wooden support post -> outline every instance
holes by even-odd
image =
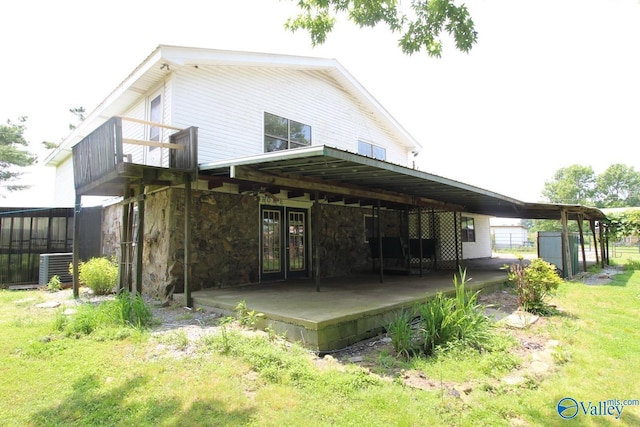
[[[377,224],[376,217],[376,208],[375,204],[372,203],[371,210],[371,226],[370,235],[373,239],[376,235],[376,228]],[[371,262],[372,260],[372,273],[375,273],[375,259],[372,255]],[[371,242],[370,244],[370,249],[371,247]],[[373,251],[372,254],[373,256]]]
[[[422,229],[422,208],[418,206],[417,216],[418,226],[419,250],[420,264],[419,271],[420,277],[423,277],[423,269],[424,271],[423,265],[424,257],[422,243],[423,238]]]
[[[318,191],[315,191],[314,203],[312,209],[312,227],[313,235],[312,240],[314,273],[314,277],[316,289],[316,292],[320,292],[320,257],[319,253],[320,233],[320,224],[321,220],[320,213],[319,196]]]
[[[595,253],[596,263],[596,265],[600,265],[598,243],[596,232],[595,221],[596,220],[590,219],[590,227],[593,237],[593,245]]]
[[[583,271],[587,273],[587,265],[585,249],[584,241],[583,226],[584,217],[583,214],[578,214],[578,218],[577,218],[580,240],[581,248],[583,263]]]
[[[193,304],[191,292],[191,252],[190,248],[191,244],[191,234],[192,230],[191,223],[192,194],[190,174],[185,173],[185,193],[184,226],[184,286],[186,305],[187,307],[192,308]]]
[[[120,248],[119,279],[117,289],[118,294],[124,291],[126,287],[128,290],[128,263],[129,255],[128,257],[129,237],[129,205],[125,203],[122,208],[122,222]],[[129,185],[127,184],[124,189],[124,197],[127,197],[129,193]]]
[[[608,252],[607,254],[605,248],[604,233],[604,229],[603,231],[604,226],[602,222],[600,222],[599,227],[599,235],[601,254],[601,268],[605,268],[605,260],[607,265],[609,261],[608,258]]]
[[[433,260],[433,271],[437,271],[438,248],[437,245],[438,240],[436,238],[436,223],[435,210],[431,208],[430,219],[430,226],[431,238],[435,239],[436,245],[435,252]]]
[[[460,239],[458,225],[457,212],[453,212],[454,218],[454,224],[455,246],[456,267],[456,271],[459,271],[460,267],[460,258],[459,253]]]
[[[381,284],[384,280],[384,266],[383,247],[381,231],[381,203],[379,199],[377,202],[377,223],[378,239],[379,261],[379,278]]]
[[[144,198],[145,188],[143,181],[139,182],[138,194],[139,198],[138,205],[137,236],[136,243],[136,268],[135,289],[135,293],[142,296],[142,282],[143,258],[144,236],[145,212],[145,202]]]
[[[562,237],[563,269],[566,277],[572,278],[573,276],[571,257],[569,242],[569,236],[567,222],[567,213],[566,209],[562,209],[561,212]]]
[[[81,206],[81,196],[76,193],[74,209],[73,239],[72,254],[72,266],[73,278],[72,276],[73,296],[75,300],[79,298],[79,225],[80,224],[79,217]]]
[[[406,226],[406,235],[407,255],[406,259],[407,265],[407,274],[410,275],[411,273],[411,263],[412,259],[410,249],[410,239],[411,239],[409,223],[409,206],[405,204],[404,215],[404,221],[403,221]]]

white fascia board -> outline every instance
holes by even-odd
[[[156,48],[141,64],[96,107],[92,110],[82,122],[65,138],[58,148],[57,148],[44,159],[45,165],[54,166],[59,164],[71,155],[71,148],[103,123],[113,115],[120,113],[108,111],[110,107],[130,89],[135,83],[138,80],[162,59],[160,48]]]
[[[317,156],[325,153],[325,146],[323,145],[298,148],[291,150],[284,150],[250,156],[234,159],[212,162],[198,165],[198,169],[202,171],[213,169],[236,166],[256,164],[260,162],[271,161],[287,160],[291,158],[300,158]]]
[[[162,45],[161,47],[163,59],[171,63],[178,65],[231,65],[254,66],[261,66],[310,69],[324,69],[335,68],[337,63],[332,59],[278,54],[221,50],[202,48],[189,48],[176,46]]]

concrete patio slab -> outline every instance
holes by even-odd
[[[321,279],[320,292],[316,291],[315,281],[311,279],[299,279],[282,282],[218,289],[207,289],[192,293],[194,305],[212,309],[227,315],[234,315],[234,309],[239,302],[244,301],[248,310],[264,313],[264,317],[257,326],[262,329],[267,327],[279,334],[286,334],[287,339],[300,342],[305,346],[320,353],[338,349],[381,333],[400,310],[410,308],[439,292],[454,293],[453,271],[426,272],[423,277],[386,275],[382,284],[376,274],[326,279]],[[467,270],[467,290],[494,289],[503,285],[507,278],[507,273],[496,264],[490,268]]]

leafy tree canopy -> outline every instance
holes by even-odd
[[[37,158],[27,150],[20,147],[27,147],[28,143],[24,137],[24,132],[26,128],[26,117],[20,117],[17,124],[8,119],[6,124],[0,125],[0,186],[5,188],[10,191],[24,190],[29,186],[10,184],[21,176],[22,172],[17,171],[16,168],[24,167],[32,165]]]
[[[600,207],[613,207],[640,206],[640,171],[635,171],[633,167],[622,164],[612,164],[601,174],[597,176],[596,199],[596,204]]]
[[[581,204],[604,208],[640,206],[640,171],[635,171],[633,167],[622,164],[612,164],[602,173],[596,176],[591,166],[574,165],[559,169],[550,180],[546,181],[542,193],[543,197],[551,203]]]
[[[607,216],[610,221],[610,231],[617,240],[630,236],[640,236],[640,209],[630,210],[632,209],[620,212],[610,213]]]
[[[351,22],[361,27],[373,27],[379,24],[386,24],[392,32],[401,34],[398,43],[404,54],[411,54],[425,50],[430,56],[440,57],[442,52],[441,34],[446,33],[453,38],[457,49],[467,53],[477,41],[477,33],[467,8],[464,4],[457,5],[455,0],[414,0],[410,2],[403,2],[396,0],[297,0],[299,14],[286,22],[285,27],[293,31],[301,29],[308,31],[313,46],[324,43],[328,35],[334,27],[338,15],[345,14]]]
[[[591,166],[584,166],[576,164],[568,167],[559,169],[554,175],[552,179],[545,182],[542,194],[549,202],[553,203],[576,204],[581,204],[585,205],[592,204],[596,186],[596,176]]]

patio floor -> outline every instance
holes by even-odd
[[[245,301],[247,309],[264,314],[264,319],[257,326],[262,329],[268,327],[280,334],[286,333],[287,339],[300,342],[305,346],[320,353],[338,349],[376,335],[382,331],[402,308],[408,308],[439,292],[454,292],[453,271],[425,272],[422,278],[416,275],[385,275],[384,280],[381,284],[377,274],[322,279],[317,293],[314,279],[301,279],[222,289],[208,289],[192,292],[194,306],[210,308],[225,314],[234,314],[234,309],[239,302]],[[507,272],[499,268],[510,260],[492,258],[487,260],[466,261],[468,283],[466,288],[473,290],[498,287],[504,283],[507,277]]]

